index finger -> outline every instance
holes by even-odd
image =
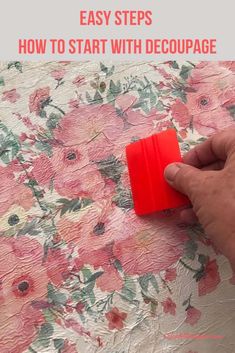
[[[214,135],[209,138],[204,142],[198,145],[188,152],[183,158],[183,162],[198,168],[201,168],[208,165],[218,161],[225,161],[231,152],[235,150],[235,126],[230,128],[222,131]]]

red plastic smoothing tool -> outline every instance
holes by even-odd
[[[137,215],[144,215],[171,208],[174,208],[189,204],[189,199],[168,185],[164,178],[164,170],[167,165],[173,162],[179,162],[182,160],[179,147],[176,133],[174,129],[169,129],[169,130],[153,135],[149,137],[130,144],[126,148],[126,153],[132,192],[134,201],[134,208]]]

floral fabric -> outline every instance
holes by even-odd
[[[0,266],[0,353],[42,352],[59,353],[173,353],[234,352],[234,333],[235,315],[234,288],[235,280],[229,264],[198,226],[191,228],[180,223],[178,210],[170,210],[140,219],[134,213],[125,157],[125,146],[131,142],[168,128],[176,128],[182,154],[215,132],[234,124],[235,112],[235,62],[175,62],[171,61],[166,63],[144,62],[140,63],[56,62],[41,63],[19,62],[1,62],[0,67]]]

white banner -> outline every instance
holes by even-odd
[[[76,0],[61,1],[55,0],[44,0],[36,1],[24,0],[20,2],[4,2],[1,13],[0,32],[1,60],[98,60],[102,58],[116,60],[168,60],[180,58],[190,60],[233,60],[235,56],[235,49],[233,37],[233,28],[235,4],[234,0],[217,1],[213,0],[175,0],[160,0],[156,1],[148,0],[120,0],[116,1],[98,0],[87,0],[83,2]]]

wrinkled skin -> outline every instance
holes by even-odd
[[[183,158],[183,163],[171,163],[165,170],[165,177],[169,184],[177,190],[187,195],[191,201],[192,207],[181,211],[181,218],[185,223],[192,224],[199,221],[206,233],[214,243],[217,248],[228,258],[235,272],[235,128],[229,128],[214,135],[207,140],[190,151]]]

